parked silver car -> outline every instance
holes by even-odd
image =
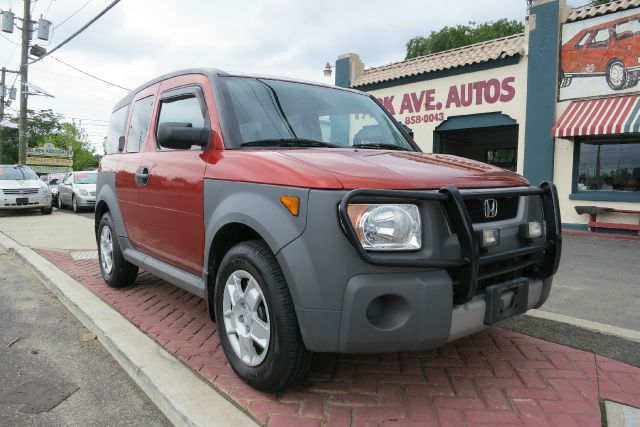
[[[20,165],[0,165],[0,209],[40,209],[43,214],[51,214],[52,210],[52,197],[47,183],[40,180],[33,170],[28,167]]]
[[[69,205],[75,213],[82,209],[95,209],[97,172],[95,171],[74,171],[66,174],[62,180],[58,187],[58,193],[57,206],[59,210]]]

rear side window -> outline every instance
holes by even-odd
[[[152,110],[153,100],[153,96],[149,96],[136,101],[133,106],[127,140],[127,152],[139,152],[141,147],[144,143],[149,125]]]
[[[205,112],[199,100],[195,94],[190,93],[167,98],[161,100],[159,117],[158,122],[158,129],[162,123],[180,123],[189,124],[190,127],[197,128],[204,128],[206,124]],[[195,146],[191,149],[201,149],[201,146]],[[164,151],[170,149],[159,147]]]
[[[125,134],[125,130],[128,107],[127,105],[113,112],[110,120],[105,147],[105,155],[113,154],[118,152],[119,140]]]

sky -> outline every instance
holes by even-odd
[[[433,0],[395,1],[381,0],[325,0],[321,1],[287,0],[222,1],[214,0],[122,0],[94,24],[51,56],[80,69],[126,88],[133,88],[166,72],[195,67],[214,67],[222,70],[274,75],[331,83],[334,78],[325,78],[322,71],[326,62],[334,63],[339,54],[351,52],[359,54],[366,67],[377,66],[404,59],[406,42],[414,36],[425,35],[444,26],[489,21],[503,18],[525,20],[526,0],[458,0],[444,3]],[[52,94],[54,98],[30,96],[29,109],[51,109],[82,125],[99,152],[113,105],[128,92],[95,80],[50,58],[46,58],[29,67],[29,81]],[[54,47],[103,10],[113,0],[32,0],[32,20],[42,17],[51,21],[53,30],[49,41],[33,41],[43,46]],[[11,69],[18,69],[20,32],[16,29],[13,34],[0,33],[0,64]],[[19,0],[0,0],[0,9],[10,10],[22,17],[23,1]],[[8,85],[13,82],[14,75],[8,75]],[[574,5],[584,4],[579,0],[574,0]],[[19,108],[16,100],[11,108]]]

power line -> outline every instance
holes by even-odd
[[[43,72],[35,71],[41,78],[68,88],[82,94],[107,102],[111,102],[114,100],[107,99],[91,93],[82,90],[70,85],[68,85],[50,77]]]
[[[65,45],[85,30],[105,14],[118,3],[121,1],[119,0],[115,0],[106,7],[106,8],[70,36],[41,57],[37,58],[32,61],[27,63],[26,65],[31,65],[37,62],[50,55],[57,50]]]
[[[51,56],[51,58],[62,64],[67,66],[81,73],[100,81],[104,83],[124,90],[128,92],[132,90],[116,84],[105,80],[101,78],[80,69],[63,61],[58,59],[58,58]]]
[[[102,122],[109,123],[109,120],[99,119],[89,118],[85,118],[69,116],[62,116],[69,119],[72,119],[86,121],[97,121]]]
[[[79,8],[69,16],[65,19],[53,27],[54,29],[57,28],[66,22],[74,16],[89,4],[94,0],[89,0],[85,3]]]
[[[20,44],[10,39],[0,32],[0,36],[1,36],[6,40],[11,43],[17,46],[21,45]]]

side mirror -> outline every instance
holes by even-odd
[[[193,145],[204,146],[208,143],[210,133],[209,129],[203,128],[194,128],[191,123],[175,122],[166,122],[159,125],[157,133],[157,140],[159,145],[164,148],[175,149],[190,149]]]
[[[124,150],[125,142],[125,136],[120,136],[118,142],[118,151],[121,152]]]

